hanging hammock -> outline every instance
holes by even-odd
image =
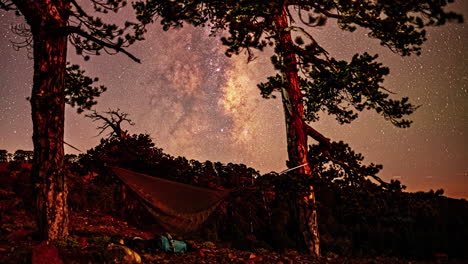
[[[214,190],[180,183],[139,173],[116,167],[111,168],[127,187],[129,187],[138,197],[144,206],[151,214],[159,224],[169,232],[180,234],[192,233],[198,230],[220,203],[230,194],[230,190]]]

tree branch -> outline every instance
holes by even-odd
[[[120,128],[120,127],[115,126],[115,124],[110,120],[104,116],[96,112],[98,111],[94,110],[93,111],[93,112],[94,113],[85,115],[85,117],[91,118],[93,121],[93,122],[101,120],[105,123],[101,126],[96,127],[100,130],[100,131],[97,136],[101,135],[108,127],[111,127],[114,132],[122,130]]]
[[[305,133],[312,138],[317,141],[328,150],[331,150],[331,143],[329,138],[327,138],[320,133],[305,122],[304,123]]]
[[[2,9],[8,11],[16,11],[17,9],[13,2],[9,0],[1,0],[0,3],[0,9]]]
[[[97,136],[101,135],[109,127],[113,130],[107,135],[110,136],[114,135],[121,139],[127,137],[127,131],[121,128],[121,124],[124,120],[133,126],[134,124],[128,117],[127,119],[128,113],[120,113],[120,109],[114,110],[109,109],[109,111],[103,112],[109,116],[107,117],[100,114],[95,110],[92,111],[94,113],[85,115],[86,117],[90,118],[94,121],[103,121],[103,125],[96,128],[101,131],[99,133]]]
[[[89,18],[92,17],[88,15],[76,1],[77,0],[71,0],[71,2],[75,7],[80,15],[85,17]]]
[[[113,43],[109,43],[99,39],[84,31],[81,28],[73,26],[69,26],[65,27],[65,32],[68,34],[75,34],[79,35],[96,43],[104,47],[106,47],[114,50],[118,52],[122,52],[123,53],[133,60],[138,63],[141,63],[141,60],[137,58],[132,54],[125,50],[125,49],[118,45]]]
[[[325,10],[319,10],[319,12],[320,12],[326,16],[330,18],[341,19],[344,17],[338,14],[335,14]]]

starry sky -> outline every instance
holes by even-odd
[[[283,111],[280,99],[262,99],[255,85],[274,73],[269,58],[271,51],[256,53],[257,59],[247,64],[246,54],[229,58],[224,55],[225,48],[219,42],[219,38],[210,38],[207,29],[187,27],[165,32],[156,25],[152,25],[145,40],[131,47],[130,51],[143,61],[139,65],[123,55],[102,55],[85,62],[69,46],[69,61],[81,65],[89,76],[97,76],[108,89],[98,100],[97,111],[120,108],[137,124],[132,127],[124,127],[131,133],[149,133],[157,145],[173,156],[185,156],[190,159],[243,163],[264,172],[286,170],[285,160],[287,159]],[[401,57],[380,46],[378,41],[369,39],[363,29],[352,33],[343,32],[330,20],[326,27],[311,30],[317,41],[337,59],[349,59],[356,53],[380,54],[379,60],[391,69],[383,85],[396,93],[396,97],[409,96],[413,103],[421,106],[411,117],[414,122],[410,129],[398,129],[373,112],[364,112],[350,125],[340,125],[331,117],[323,115],[314,127],[332,140],[343,140],[366,157],[365,161],[385,165],[380,175],[384,180],[399,179],[412,191],[443,188],[449,197],[468,198],[468,50],[466,46],[468,39],[468,28],[466,24],[452,24],[428,30],[428,39],[420,56]],[[0,10],[0,148],[13,152],[17,149],[32,149],[32,126],[29,103],[25,100],[30,94],[32,85],[33,63],[26,50],[15,51],[10,42],[22,40],[9,30],[12,25],[24,22],[12,14]],[[67,106],[66,116],[65,141],[85,151],[98,144],[96,124]],[[468,1],[459,1],[450,8],[468,17]],[[73,149],[66,147],[66,153],[77,153]]]

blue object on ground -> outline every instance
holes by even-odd
[[[186,253],[187,251],[187,243],[183,241],[175,240],[168,234],[166,235],[160,235],[158,238],[158,246],[161,250],[165,252],[180,253]]]

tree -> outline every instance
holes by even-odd
[[[0,162],[4,163],[9,161],[9,154],[7,150],[1,149],[0,150]]]
[[[106,115],[100,114],[94,110],[93,113],[85,115],[86,117],[90,118],[94,121],[100,121],[104,123],[96,128],[100,131],[98,136],[102,134],[106,130],[109,128],[113,129],[108,135],[109,138],[114,137],[120,139],[125,139],[129,137],[128,131],[122,129],[121,125],[125,122],[132,126],[135,124],[128,118],[128,113],[120,112],[120,109],[114,110],[109,109],[109,111],[103,113]]]
[[[140,38],[145,29],[134,23],[127,22],[123,29],[114,24],[104,23],[100,17],[94,17],[88,14],[76,0],[37,1],[33,0],[0,0],[0,8],[7,11],[13,11],[19,16],[23,16],[29,27],[23,27],[22,33],[26,38],[22,45],[33,45],[34,71],[32,94],[30,100],[32,108],[34,154],[32,177],[34,182],[38,225],[41,237],[45,240],[52,240],[68,235],[68,225],[67,188],[63,166],[64,158],[63,138],[64,130],[65,82],[67,47],[68,40],[75,48],[77,53],[83,56],[86,61],[92,53],[98,56],[100,52],[113,53],[122,52],[135,61],[140,61],[124,49]],[[97,12],[103,14],[111,11],[116,12],[127,3],[122,0],[89,0],[90,5]],[[135,32],[129,34],[127,29],[131,29]]]
[[[358,112],[373,109],[397,127],[407,127],[412,123],[403,117],[412,113],[417,107],[408,102],[408,97],[397,100],[390,98],[390,92],[381,85],[389,70],[376,61],[378,55],[356,54],[349,62],[334,59],[314,38],[306,29],[325,25],[328,19],[334,19],[343,30],[353,32],[358,26],[369,30],[369,37],[379,39],[382,45],[403,56],[415,53],[420,54],[421,45],[425,40],[425,27],[442,25],[451,20],[462,21],[462,17],[452,12],[444,11],[448,1],[428,0],[400,1],[292,0],[258,1],[238,1],[178,0],[164,1],[146,0],[134,4],[139,20],[145,23],[152,23],[157,17],[166,30],[173,26],[181,26],[184,20],[196,26],[209,24],[214,34],[220,30],[228,30],[228,36],[221,39],[228,48],[225,55],[239,54],[244,49],[249,53],[249,59],[253,58],[252,49],[262,50],[269,45],[274,47],[272,62],[279,73],[269,78],[267,82],[258,85],[264,97],[273,97],[272,92],[280,92],[284,109],[287,133],[288,167],[297,169],[297,173],[312,176],[312,169],[307,160],[308,152],[307,136],[310,136],[320,144],[322,152],[328,154],[332,146],[330,140],[306,122],[318,121],[320,112],[324,112],[335,116],[339,123],[349,123],[358,117]],[[305,225],[302,229],[309,252],[319,255],[319,241],[315,209],[308,210],[309,203],[314,207],[313,188],[308,196],[304,198],[301,216]]]
[[[31,162],[33,159],[33,151],[28,151],[19,149],[17,150],[16,150],[13,157],[14,161],[29,162]]]

